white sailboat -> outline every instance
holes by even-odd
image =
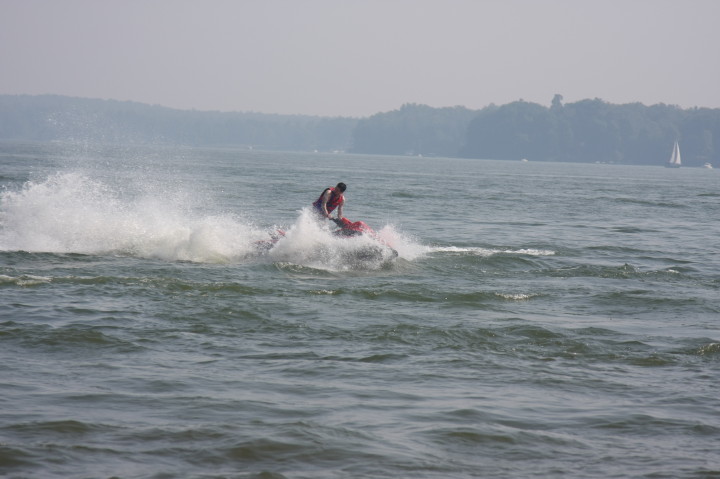
[[[665,166],[671,168],[677,168],[681,167],[681,158],[679,146],[678,141],[675,141],[673,149],[670,160],[668,162]]]

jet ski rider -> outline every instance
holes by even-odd
[[[331,213],[337,208],[338,213],[337,214],[338,219],[343,218],[343,208],[345,201],[344,193],[347,187],[342,181],[334,187],[329,187],[324,190],[319,197],[313,204],[314,209],[321,218],[331,218]]]

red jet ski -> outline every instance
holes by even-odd
[[[353,222],[344,217],[339,219],[331,218],[331,219],[340,229],[333,232],[334,235],[339,236],[354,236],[364,234],[368,234],[377,239],[377,233],[365,223],[361,221]]]
[[[377,233],[368,225],[362,221],[353,222],[344,217],[339,219],[330,218],[339,228],[331,233],[336,237],[347,238],[365,235],[373,239],[378,245],[369,245],[354,251],[350,255],[350,260],[380,260],[390,258],[394,258],[398,256],[398,252],[385,241],[381,239]],[[270,239],[255,242],[255,245],[260,252],[264,253],[273,248],[278,241],[285,237],[285,232],[278,229],[276,233],[272,233]]]
[[[331,220],[340,228],[332,233],[336,236],[349,237],[363,235],[367,235],[379,243],[390,251],[392,257],[398,257],[398,252],[382,239],[379,236],[369,225],[362,221],[351,222],[348,218],[343,217],[339,219],[331,218]],[[369,250],[365,252],[370,256],[378,256],[382,257],[382,250],[380,249],[371,248],[372,251]]]

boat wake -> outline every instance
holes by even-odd
[[[439,247],[433,247],[429,249],[429,253],[448,253],[458,255],[480,256],[485,257],[504,254],[509,255],[542,256],[551,256],[556,254],[555,251],[551,250],[528,248],[513,249],[505,248],[462,247],[450,246],[443,246]]]

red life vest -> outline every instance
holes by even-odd
[[[338,194],[335,193],[336,187],[328,187],[323,191],[319,197],[313,204],[314,207],[322,213],[322,200],[325,193],[329,190],[331,191],[331,195],[326,204],[326,206],[328,213],[332,212],[343,201],[344,197],[342,193]]]

